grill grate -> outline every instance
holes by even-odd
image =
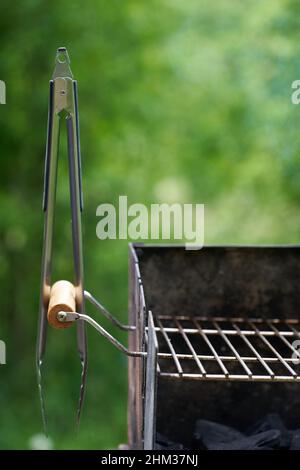
[[[271,320],[240,318],[173,316],[163,315],[154,318],[156,332],[159,344],[158,363],[158,372],[161,377],[203,380],[280,381],[300,381],[300,368],[296,362],[300,358],[300,321],[276,319]],[[297,339],[299,343],[293,343]]]

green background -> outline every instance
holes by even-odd
[[[99,241],[96,236],[96,207],[103,202],[116,202],[119,195],[127,194],[130,202],[196,202],[206,204],[205,243],[299,243],[300,191],[300,151],[299,108],[291,103],[291,83],[300,77],[300,3],[295,0],[229,0],[225,1],[173,0],[58,0],[20,0],[16,2],[0,0],[0,77],[7,85],[7,104],[0,107],[0,290],[1,296],[0,337],[7,344],[7,365],[0,366],[0,448],[7,449],[36,447],[32,437],[42,432],[35,373],[35,348],[39,293],[43,222],[41,207],[48,98],[48,82],[51,77],[56,47],[66,46],[70,54],[73,72],[78,81],[85,210],[83,214],[86,287],[123,321],[127,319],[127,241]],[[80,374],[74,331],[50,331],[45,366],[46,397],[51,441],[54,448],[102,449],[115,447],[126,439],[127,373],[126,359],[94,331],[89,328],[89,346],[90,358],[87,395],[80,432],[76,433],[74,425]],[[72,278],[66,148],[63,134],[61,145],[55,240],[54,279]]]

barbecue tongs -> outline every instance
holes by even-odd
[[[128,331],[135,330],[135,326],[123,325],[98,301],[88,292],[84,290],[83,281],[83,261],[81,215],[83,204],[81,178],[81,168],[77,88],[77,83],[74,79],[71,71],[69,58],[66,48],[58,48],[56,58],[56,63],[52,79],[50,83],[50,93],[48,119],[48,127],[46,153],[43,203],[44,219],[44,230],[40,300],[40,309],[37,346],[37,369],[39,390],[43,422],[45,431],[47,430],[44,396],[42,386],[42,377],[41,372],[45,350],[48,323],[55,328],[67,328],[77,321],[77,346],[82,368],[79,400],[77,414],[77,422],[79,423],[84,398],[87,368],[87,341],[84,321],[88,322],[117,348],[128,356],[141,357],[148,353],[140,351],[130,351],[94,320],[85,314],[84,299],[88,300],[113,324],[123,330]],[[68,281],[57,281],[52,285],[51,273],[52,267],[52,245],[56,192],[60,121],[65,117],[67,130],[71,216],[74,268],[74,279],[72,283]]]

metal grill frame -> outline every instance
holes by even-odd
[[[157,422],[163,418],[164,411],[159,390],[163,389],[168,393],[173,393],[173,389],[166,386],[176,381],[176,396],[179,392],[181,382],[189,387],[197,382],[209,385],[214,383],[236,386],[248,383],[259,384],[264,382],[268,388],[273,383],[292,385],[300,382],[300,374],[295,369],[292,353],[299,357],[298,351],[291,344],[294,339],[300,339],[300,328],[298,310],[300,303],[300,291],[298,287],[300,280],[300,246],[206,246],[203,250],[210,253],[208,261],[213,263],[208,268],[213,276],[218,275],[219,263],[215,263],[220,253],[237,253],[240,259],[235,259],[236,266],[224,266],[229,269],[230,279],[225,282],[234,284],[236,290],[227,297],[227,307],[233,306],[230,317],[224,316],[230,309],[219,310],[216,314],[204,316],[200,315],[193,315],[201,309],[202,299],[199,304],[188,302],[188,310],[179,308],[179,316],[174,310],[177,306],[178,295],[181,285],[172,286],[172,292],[168,292],[169,261],[173,272],[185,251],[184,246],[129,244],[130,259],[129,270],[129,322],[137,328],[129,333],[129,349],[146,352],[148,357],[129,357],[128,431],[130,448],[139,448],[150,449],[154,448]],[[253,253],[264,256],[268,253],[265,267],[268,286],[272,285],[270,295],[266,290],[265,273],[258,273],[266,301],[261,309],[256,309],[259,315],[240,317],[241,312],[234,300],[249,288],[247,283],[253,272],[253,266],[249,266],[246,276],[240,274],[244,268],[244,256]],[[208,355],[197,352],[190,340],[194,334],[210,348]],[[229,355],[220,354],[211,344],[214,337],[221,338],[231,351]],[[179,335],[189,350],[186,355],[178,351],[170,339],[171,334]],[[284,355],[269,343],[275,336],[292,354]],[[246,355],[232,343],[232,336],[239,336],[250,352]],[[214,374],[208,373],[202,363],[206,361],[220,367],[220,373]],[[255,336],[269,352],[262,355],[251,341]],[[241,374],[229,372],[229,363],[237,364],[243,369]],[[192,362],[198,372],[186,373],[184,361]],[[163,335],[168,347],[167,352],[162,352],[158,336]],[[190,321],[192,316],[196,323],[194,328],[186,328],[182,323],[183,319]],[[261,374],[254,374],[251,367],[259,364],[265,372]],[[166,417],[176,404],[174,397],[168,396],[167,403],[171,400]],[[290,278],[292,282],[292,296],[287,304],[281,300],[289,295],[290,288],[289,283]],[[224,320],[235,322],[228,328],[222,328],[218,323]],[[215,322],[211,328],[202,327],[201,322],[208,320]],[[180,275],[180,281],[187,273],[190,283],[190,274],[184,265]],[[277,284],[281,275],[283,281],[277,290],[272,284],[274,277]],[[167,361],[172,365],[169,370],[164,370],[162,361]],[[276,269],[274,276],[268,271],[273,265],[273,255]],[[204,281],[210,290],[212,279],[204,277]],[[277,366],[281,366],[285,373],[278,373],[272,370]],[[171,326],[165,326],[164,322],[171,319],[176,323]],[[204,298],[204,312],[211,307]],[[154,299],[151,291],[149,304],[149,280],[154,293]],[[147,272],[143,267],[143,257],[145,253]],[[199,273],[192,266],[194,279]],[[220,301],[220,291],[217,296],[216,310]],[[147,257],[149,253],[152,260],[149,267]],[[185,286],[187,295],[194,292]],[[221,278],[213,279],[213,283],[217,285]],[[200,294],[206,296],[206,285]],[[262,322],[267,322],[268,328],[262,328]],[[283,266],[277,264],[283,259]],[[272,314],[267,316],[265,309]]]

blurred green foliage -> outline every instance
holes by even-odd
[[[300,191],[300,151],[299,108],[291,104],[291,82],[300,78],[300,4],[295,0],[220,0],[216,2],[191,0],[84,0],[20,0],[16,2],[0,0],[0,77],[7,85],[7,104],[0,107],[0,285],[1,292],[0,337],[7,343],[7,365],[0,368],[0,447],[4,449],[29,448],[30,437],[42,431],[35,374],[35,345],[39,292],[43,221],[41,207],[49,80],[51,76],[56,48],[65,44],[70,53],[74,75],[78,78],[85,209],[83,218],[86,279],[86,286],[125,322],[127,317],[127,241],[99,241],[96,237],[96,207],[103,202],[116,202],[119,194],[128,194],[129,203],[167,201],[206,203],[206,243],[299,243]],[[127,372],[125,358],[89,328],[90,360],[87,397],[80,431],[77,435],[74,428],[80,372],[75,346],[75,331],[50,332],[45,366],[46,394],[51,437],[55,448],[111,448],[126,440]],[[66,148],[63,137],[60,158],[54,279],[72,277]]]

